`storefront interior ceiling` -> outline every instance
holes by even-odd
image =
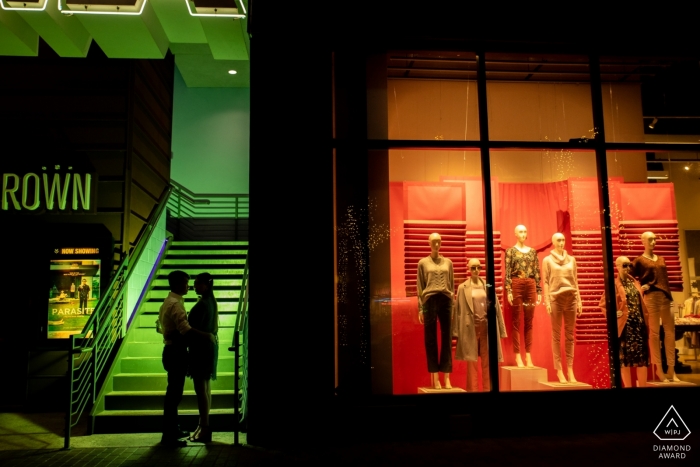
[[[642,83],[643,125],[646,134],[700,135],[700,89],[697,85],[700,79],[700,66],[696,58],[686,59],[663,57],[600,57],[601,79],[602,83]],[[590,83],[590,72],[587,55],[562,55],[487,53],[485,59],[487,81],[500,81],[544,83]],[[475,81],[477,70],[475,53],[452,51],[392,51],[387,56],[387,75],[390,80],[402,80]]]
[[[93,40],[109,58],[127,58],[160,59],[170,50],[175,56],[176,64],[188,87],[249,87],[249,45],[244,0],[38,0],[34,2],[20,2],[0,0],[0,56],[38,56],[40,37],[61,57],[86,57]],[[229,74],[229,70],[235,70],[237,74]]]

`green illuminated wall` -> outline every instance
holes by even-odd
[[[250,88],[188,88],[177,68],[175,74],[172,146],[173,156],[171,168],[171,178],[197,193],[228,193],[247,194],[249,190],[249,136]]]

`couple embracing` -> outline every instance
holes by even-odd
[[[158,331],[164,335],[163,365],[167,373],[167,386],[164,403],[164,423],[161,444],[171,446],[185,446],[186,442],[183,438],[198,442],[211,442],[212,432],[209,423],[209,414],[211,406],[211,391],[210,380],[215,380],[218,355],[218,309],[216,300],[213,294],[213,277],[208,273],[202,273],[196,276],[194,283],[195,294],[202,296],[187,316],[184,305],[184,295],[188,294],[190,276],[182,270],[172,271],[168,276],[170,291],[159,311]],[[178,405],[182,399],[186,376],[192,377],[197,398],[199,413],[199,425],[193,434],[181,430],[178,424]]]

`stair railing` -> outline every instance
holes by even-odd
[[[173,189],[167,186],[151,213],[148,223],[142,228],[130,253],[125,257],[114,275],[105,295],[98,302],[92,314],[85,325],[81,333],[70,336],[69,342],[67,380],[69,385],[67,409],[65,419],[64,449],[70,449],[70,440],[71,430],[79,421],[86,407],[93,404],[99,391],[98,381],[116,343],[122,336],[125,303],[124,292],[127,288],[129,279],[137,264],[160,218],[165,211],[165,207]]]
[[[234,439],[234,445],[240,445],[239,438],[240,425],[246,416],[247,410],[247,372],[248,368],[247,363],[247,321],[248,299],[248,259],[247,256],[241,284],[241,289],[235,323],[232,345],[228,350],[234,352],[234,398],[235,402],[234,411],[235,422]],[[241,332],[244,336],[241,340]]]
[[[247,223],[238,221],[249,217],[249,195],[242,194],[195,193],[172,179],[171,181],[173,192],[168,202],[168,210],[171,217],[177,219],[177,229],[195,232],[199,229],[193,220],[200,219],[220,220],[222,229],[230,229],[230,221],[226,224],[226,220],[235,219],[235,225],[232,236],[235,241],[240,238],[247,239],[247,232],[243,235],[242,229],[247,229]]]

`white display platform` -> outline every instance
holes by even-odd
[[[440,389],[436,389],[427,387],[418,387],[418,394],[433,394],[456,393],[466,393],[466,390],[461,388],[455,387],[448,389],[444,388]]]
[[[579,382],[572,383],[568,382],[567,383],[555,382],[539,382],[539,390],[571,390],[590,389],[594,389],[590,384]]]
[[[508,391],[525,391],[540,390],[539,383],[541,381],[547,382],[547,371],[545,368],[535,367],[503,366],[501,369],[501,390]]]
[[[648,387],[692,387],[697,386],[695,383],[680,381],[661,382],[659,381],[648,381],[647,384]]]

